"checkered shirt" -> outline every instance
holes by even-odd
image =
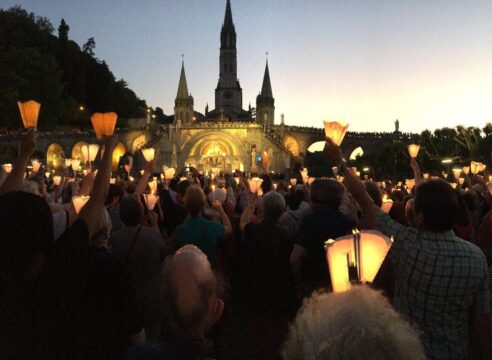
[[[381,231],[387,235],[395,237],[390,253],[390,257],[395,268],[396,279],[394,301],[394,308],[407,317],[422,333],[421,340],[430,359],[463,359],[467,357],[469,343],[469,314],[474,313],[489,314],[490,309],[487,268],[487,263],[484,255],[478,247],[458,237],[451,231],[441,233],[423,232],[402,225],[392,220],[388,214],[378,213],[377,224]]]

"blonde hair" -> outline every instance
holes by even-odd
[[[112,228],[112,224],[111,219],[105,207],[103,209],[100,215],[99,222],[98,222],[96,230],[91,240],[92,247],[106,247],[109,239]]]
[[[305,300],[303,305],[290,329],[288,337],[282,349],[282,355],[285,360],[310,359],[390,359],[411,360],[425,359],[424,351],[416,332],[390,305],[380,293],[365,286],[357,286],[343,293],[315,293],[309,298]]]
[[[198,216],[202,212],[206,205],[206,198],[204,193],[202,189],[197,185],[190,185],[186,190],[183,200],[185,209],[188,211],[191,216]]]

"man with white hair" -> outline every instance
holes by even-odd
[[[157,346],[146,343],[139,344],[127,352],[125,359],[192,359],[199,358],[211,350],[211,342],[206,337],[211,328],[222,316],[224,305],[218,294],[218,283],[206,255],[197,247],[193,245],[185,245],[174,254],[166,259],[163,265],[161,275],[161,292],[164,310],[164,316],[161,343]]]
[[[310,298],[305,300],[304,304],[291,327],[288,338],[282,349],[282,355],[285,360],[310,359],[377,359],[422,360],[426,358],[423,347],[419,341],[417,333],[391,306],[381,294],[365,286],[357,286],[343,293],[323,293],[315,292]]]

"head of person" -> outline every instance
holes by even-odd
[[[398,202],[401,203],[404,201],[405,195],[403,191],[398,189],[394,189],[391,194],[391,197],[394,202]]]
[[[186,180],[183,180],[176,184],[176,188],[178,196],[178,202],[182,204],[184,203],[184,198],[186,191],[191,184],[190,181]]]
[[[112,207],[118,204],[121,200],[123,198],[124,192],[122,187],[121,184],[110,184],[108,191],[107,198],[106,196],[105,206],[110,207]]]
[[[103,209],[100,215],[96,230],[91,240],[91,246],[97,248],[107,248],[112,228],[112,223],[109,215],[107,210]]]
[[[287,194],[286,199],[287,206],[292,210],[297,210],[304,199],[305,197],[305,192],[302,190],[295,188]]]
[[[414,199],[410,199],[406,202],[405,209],[405,217],[409,226],[412,227],[416,228],[417,226],[415,218],[415,208]]]
[[[283,360],[304,359],[376,359],[386,360],[395,359],[405,360],[418,359],[425,359],[424,351],[416,332],[391,306],[381,294],[365,286],[355,286],[351,290],[340,293],[315,293],[305,301],[290,329],[288,337],[282,349]]]
[[[120,204],[120,210],[119,212],[120,218],[123,224],[128,227],[132,227],[137,226],[140,222],[143,216],[143,206],[133,195],[129,195],[124,197]]]
[[[273,191],[269,191],[266,195],[263,196],[263,217],[264,221],[269,223],[273,223],[277,222],[281,215],[284,213],[286,206],[285,200],[283,196],[277,192]]]
[[[443,180],[438,179],[424,182],[416,187],[414,202],[415,210],[415,220],[418,227],[422,230],[439,233],[451,230],[457,221],[457,217],[459,213],[459,194],[452,188],[450,184]]]
[[[311,201],[313,206],[318,207],[329,207],[334,209],[338,209],[342,201],[344,190],[343,186],[335,180],[329,179],[316,179],[311,185]]]
[[[382,195],[381,191],[379,187],[375,182],[371,181],[367,181],[364,185],[367,192],[371,198],[374,202],[374,204],[380,208],[382,205]]]
[[[183,200],[184,206],[188,213],[193,217],[199,216],[202,212],[206,205],[206,198],[204,193],[202,189],[197,185],[190,185],[186,190]]]
[[[207,334],[215,323],[221,318],[225,304],[219,297],[219,286],[206,255],[198,248],[192,245],[186,245],[164,261],[161,273],[161,295],[163,302],[164,315],[163,320],[163,334],[174,342],[180,352],[197,355],[201,352]]]
[[[263,180],[260,186],[262,186],[261,187],[263,194],[266,194],[271,191],[273,187],[273,183],[271,177],[267,174],[263,174],[259,177]]]
[[[26,192],[9,192],[0,196],[0,274],[2,283],[7,282],[16,282],[37,277],[49,248],[53,241],[53,219],[49,206],[42,197]]]

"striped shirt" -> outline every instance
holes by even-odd
[[[430,359],[463,359],[467,357],[469,342],[469,315],[474,313],[489,314],[490,308],[486,257],[478,247],[459,238],[451,231],[441,233],[423,232],[402,225],[392,220],[387,214],[377,213],[377,226],[386,234],[395,238],[389,255],[395,268],[396,279],[394,301],[395,309],[406,316],[422,333],[422,342]]]

